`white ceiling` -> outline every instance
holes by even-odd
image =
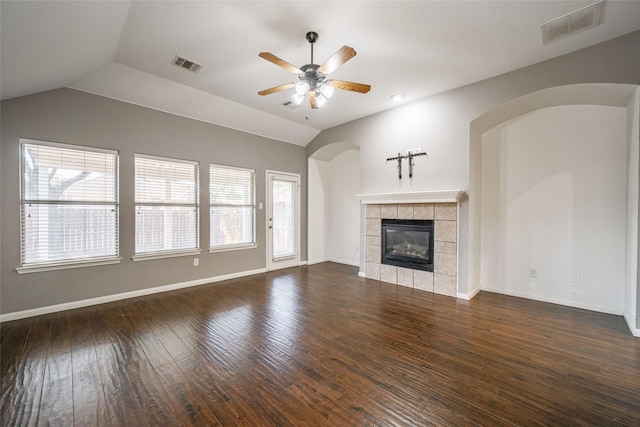
[[[590,4],[595,1],[307,1],[131,1],[57,1],[35,2],[3,0],[0,4],[1,57],[0,84],[2,100],[66,86],[304,146],[322,130],[397,106],[389,98],[394,93],[406,94],[404,103],[442,92],[580,49],[640,29],[640,1],[605,1],[601,26],[547,45],[542,45],[539,25]],[[356,49],[358,55],[331,74],[332,78],[370,84],[373,89],[366,95],[338,90],[326,108],[305,112],[306,108],[292,109],[283,106],[294,90],[263,96],[256,95],[260,90],[295,81],[296,76],[257,56],[265,50],[299,67],[310,62],[310,49],[304,35],[310,30],[320,33],[314,48],[314,63],[321,63],[345,44]],[[170,64],[176,54],[205,65],[197,75]]]

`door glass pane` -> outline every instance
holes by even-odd
[[[273,251],[272,255],[274,260],[281,258],[291,257],[295,256],[295,231],[294,186],[295,182],[289,181],[284,181],[273,179],[273,192],[272,196],[273,204]]]

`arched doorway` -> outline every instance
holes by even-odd
[[[624,315],[631,328],[637,331],[636,312],[638,293],[637,275],[638,255],[638,86],[611,84],[579,84],[546,89],[514,99],[488,112],[471,123],[470,136],[470,230],[469,274],[471,287],[499,292],[567,305]],[[607,279],[616,281],[613,289],[605,289]],[[550,228],[545,232],[539,219],[545,219]],[[535,240],[547,236],[548,246]],[[543,273],[536,263],[542,263]]]
[[[314,153],[308,160],[308,177],[309,181],[308,196],[308,259],[310,264],[327,261],[332,261],[355,266],[360,266],[360,205],[356,196],[360,189],[360,159],[359,147],[354,144],[338,142],[323,147]]]

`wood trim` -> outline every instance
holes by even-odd
[[[640,328],[636,328],[635,324],[633,319],[628,318],[627,315],[623,315],[624,318],[631,333],[636,337],[640,337]]]
[[[355,196],[360,200],[361,204],[392,204],[415,203],[457,203],[465,193],[461,190],[444,190],[442,191],[424,191],[416,192],[394,193],[360,194]]]
[[[166,285],[150,288],[105,296],[71,302],[48,306],[8,313],[0,314],[0,323],[42,315],[80,308],[148,295],[212,283],[262,273],[268,271],[264,268],[253,270],[206,278],[190,281]]]
[[[490,287],[486,286],[482,286],[481,290],[483,291],[527,299],[531,300],[545,302],[570,307],[594,311],[602,313],[617,315],[623,315],[623,309],[587,304],[580,304],[573,301],[569,301],[553,298],[546,298],[535,295],[531,295],[519,292],[508,291],[503,289]]]

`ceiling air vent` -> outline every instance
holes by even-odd
[[[284,102],[282,105],[291,109],[296,109],[300,107],[300,104],[296,104],[295,102],[291,101],[286,101],[288,102]]]
[[[186,69],[195,73],[199,72],[203,67],[203,66],[194,62],[184,58],[177,55],[176,55],[172,62],[171,61],[172,64],[182,68]]]
[[[541,26],[541,31],[543,44],[547,44],[554,41],[564,38],[582,31],[596,27],[600,22],[603,0],[600,1],[550,21]]]

